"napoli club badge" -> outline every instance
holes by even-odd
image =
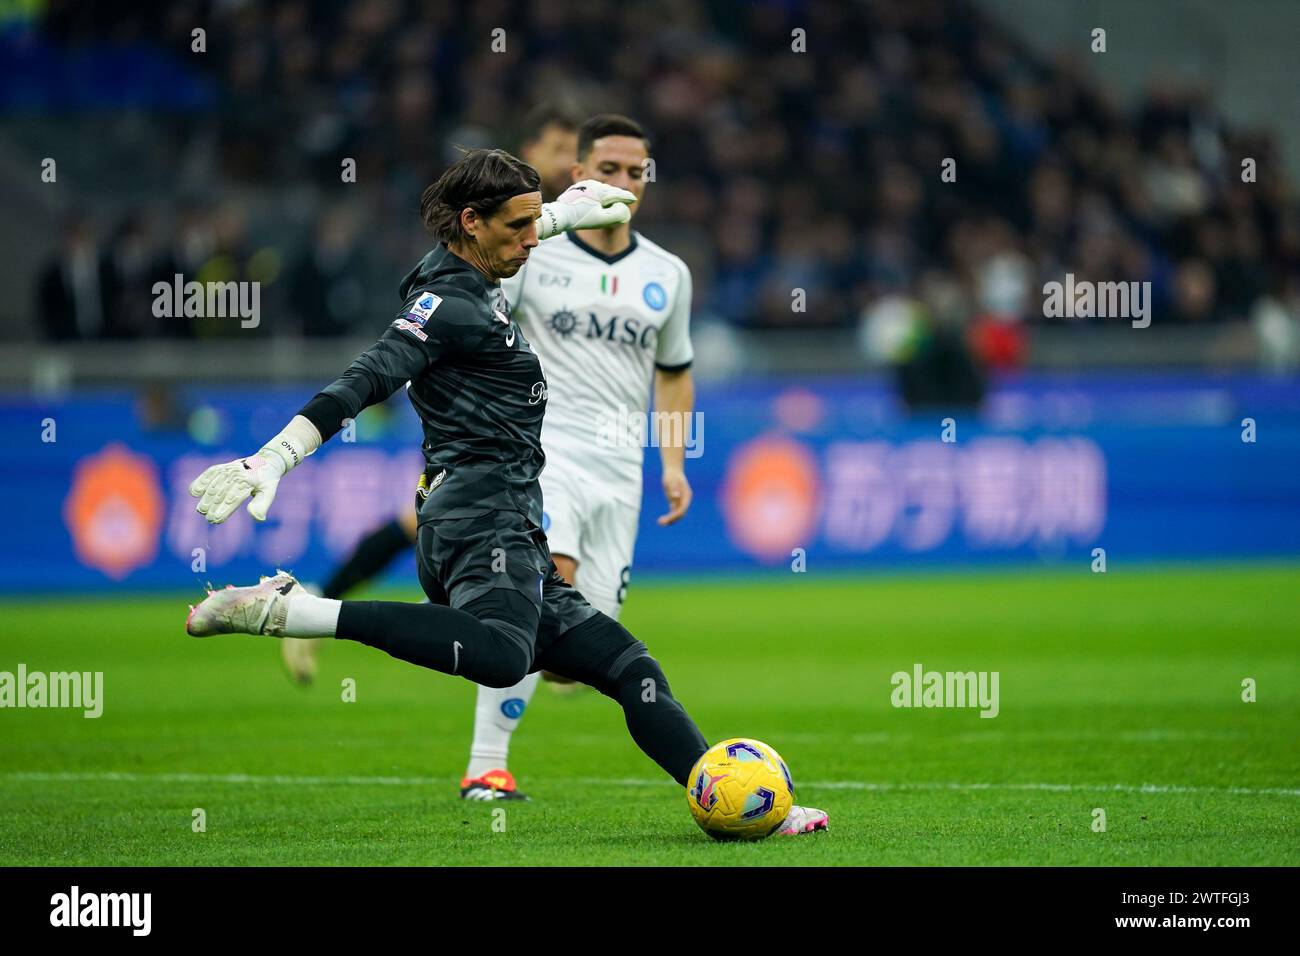
[[[650,282],[643,288],[643,299],[648,307],[657,311],[662,309],[666,306],[667,300],[667,295],[665,290],[661,284],[657,282]]]

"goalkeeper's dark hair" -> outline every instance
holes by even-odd
[[[534,168],[506,151],[498,149],[463,150],[464,155],[447,169],[421,196],[420,215],[427,229],[441,240],[449,244],[462,240],[465,235],[460,223],[462,209],[471,208],[481,217],[487,218],[494,214],[512,197],[529,192],[540,191],[540,177]]]
[[[581,162],[590,152],[596,140],[609,136],[627,136],[643,140],[648,154],[650,147],[650,141],[641,125],[627,116],[611,113],[594,115],[583,122],[578,131],[577,159]]]

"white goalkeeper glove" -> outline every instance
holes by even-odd
[[[285,429],[255,454],[245,458],[209,467],[189,486],[189,494],[200,499],[195,509],[212,524],[221,524],[248,498],[252,498],[247,510],[255,520],[264,522],[282,476],[321,446],[321,436],[313,424],[303,416],[296,416]]]
[[[539,241],[562,232],[579,229],[605,228],[628,222],[631,217],[630,204],[636,201],[635,195],[629,191],[594,180],[584,180],[572,185],[553,202],[543,204],[537,223]]]

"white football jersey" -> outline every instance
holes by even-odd
[[[692,285],[689,270],[680,258],[633,231],[629,248],[614,256],[603,255],[571,232],[550,238],[533,249],[523,270],[500,282],[523,333],[539,355],[550,393],[540,438],[546,455],[560,457],[601,485],[604,493],[640,507],[643,446],[636,436],[649,434],[648,415],[654,369],[682,370],[694,359],[689,332]]]

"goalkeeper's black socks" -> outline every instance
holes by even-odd
[[[540,614],[534,603],[511,588],[496,588],[458,609],[439,604],[368,601],[341,601],[335,636],[367,644],[401,660],[491,687],[511,687],[532,669]],[[605,615],[597,614],[566,632],[547,652],[542,664],[562,675],[586,682],[621,704],[628,729],[637,745],[678,783],[685,785],[691,768],[708,746],[705,739],[679,702],[673,696],[660,665],[626,629]]]
[[[547,648],[538,663],[541,667],[588,684],[619,703],[623,710],[626,724],[636,744],[673,779],[684,785],[694,764],[707,748],[707,741],[681,704],[674,698],[662,668],[644,645],[619,623],[604,614],[596,614],[565,632],[558,641]]]
[[[395,519],[362,538],[353,552],[334,573],[323,588],[322,596],[332,599],[338,599],[358,585],[378,575],[395,559],[413,547],[413,543],[399,521]]]
[[[622,706],[627,726],[636,744],[679,784],[686,786],[691,768],[708,747],[707,741],[679,702],[674,699],[661,669],[653,658],[646,657],[634,662],[611,689],[604,691]]]
[[[459,676],[489,687],[509,687],[520,681],[531,668],[539,614],[536,608],[521,594],[498,588],[499,593],[468,602],[464,611],[443,605],[372,601],[342,601],[334,637],[358,641],[381,650],[398,659],[447,674]],[[483,601],[482,619],[471,613]]]

